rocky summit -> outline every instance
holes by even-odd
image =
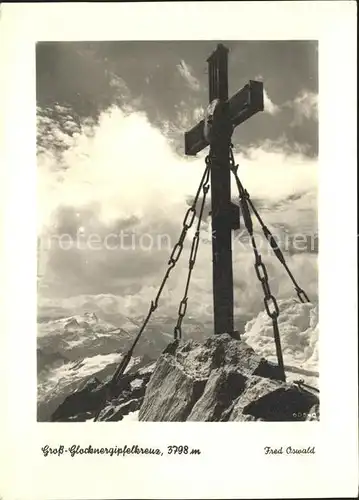
[[[282,382],[278,366],[255,354],[254,350],[245,342],[227,334],[213,336],[203,341],[175,341],[169,344],[155,363],[147,361],[133,367],[125,373],[113,389],[110,397],[99,415],[98,421],[119,421],[129,414],[139,410],[138,421],[218,421],[298,421],[319,419],[319,395],[292,383]],[[101,405],[110,380],[101,382],[98,378],[93,377],[86,382],[84,386],[68,396],[52,415],[52,421],[84,421],[93,419]]]
[[[245,342],[224,334],[211,337],[202,343],[190,340],[183,343],[173,342],[167,347],[158,360],[147,386],[145,396],[139,414],[139,420],[146,421],[296,421],[318,418],[319,402],[317,395],[294,384],[289,384],[281,381],[278,367],[259,356]]]

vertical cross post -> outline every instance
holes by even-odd
[[[214,330],[216,334],[233,333],[233,283],[231,231],[239,228],[239,207],[231,203],[230,180],[230,146],[233,129],[247,120],[259,111],[263,111],[263,83],[251,80],[228,100],[228,49],[220,43],[217,48],[207,60],[208,64],[209,84],[209,105],[206,117],[185,133],[185,154],[193,156],[210,145],[211,169],[212,227],[214,320]]]
[[[210,143],[211,167],[212,238],[213,270],[214,334],[233,333],[233,280],[232,257],[232,224],[230,215],[231,207],[231,199],[229,158],[232,127],[229,116],[228,95],[228,49],[220,44],[208,59],[209,89],[209,103],[218,98],[219,103],[220,115],[217,119],[216,127],[218,132]]]

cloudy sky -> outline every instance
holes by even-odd
[[[82,308],[110,311],[114,315],[140,316],[146,312],[165,271],[171,245],[177,241],[188,202],[195,193],[204,168],[203,153],[196,158],[185,158],[183,150],[183,133],[200,119],[208,103],[207,58],[217,43],[205,42],[143,42],[39,43],[37,47],[38,233],[41,238],[39,304],[39,315],[72,314]],[[251,79],[263,79],[265,91],[265,111],[256,115],[236,129],[233,140],[241,178],[269,226],[285,241],[296,236],[312,238],[317,231],[318,77],[317,42],[292,41],[246,42],[221,41],[229,48],[229,91],[231,95]],[[249,318],[262,309],[262,295],[253,270],[253,256],[242,232],[234,238],[233,251],[236,318]],[[188,314],[201,322],[211,317],[211,246],[209,242],[210,226],[207,218],[203,225],[204,240],[201,245],[190,291]],[[317,296],[317,268],[316,249],[301,246],[300,252],[292,248],[288,257],[289,266],[314,300]],[[188,258],[188,243],[165,291],[160,315],[175,316],[182,295]],[[288,297],[293,291],[289,280],[265,248],[265,259],[272,278],[271,285],[278,297]],[[103,243],[87,244],[90,234]],[[112,233],[111,247],[106,248],[103,242]]]

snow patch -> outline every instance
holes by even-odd
[[[284,363],[286,365],[313,372],[317,372],[318,368],[318,341],[319,333],[318,306],[311,303],[301,303],[293,299],[278,301],[280,312],[278,320]],[[273,335],[272,320],[268,317],[266,312],[262,311],[252,320],[246,323],[243,339],[260,355],[271,361],[276,362],[277,360]]]
[[[121,422],[125,420],[130,421],[138,421],[138,418],[139,410],[138,410],[134,412],[130,412],[129,414],[125,415],[121,421]]]

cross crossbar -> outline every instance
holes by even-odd
[[[263,83],[259,81],[252,80],[229,99],[229,112],[230,120],[233,126],[234,127],[244,122],[258,112],[263,111],[264,107],[263,98]],[[204,119],[203,119],[189,131],[185,133],[185,154],[189,156],[194,156],[208,146],[210,146],[204,135]]]
[[[208,145],[210,146],[212,230],[213,282],[214,326],[214,334],[228,333],[232,335],[234,330],[233,309],[232,230],[239,228],[239,209],[231,203],[230,160],[231,138],[234,128],[258,112],[263,110],[263,83],[252,80],[228,100],[228,49],[220,43],[208,59],[209,91],[209,105],[206,119],[201,121],[189,131],[185,133],[185,153],[190,156],[194,156]]]

